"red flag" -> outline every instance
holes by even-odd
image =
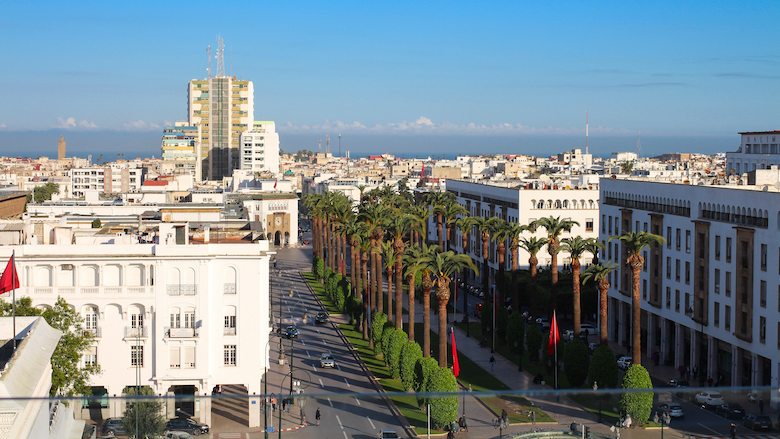
[[[453,373],[455,377],[458,377],[460,371],[458,358],[457,354],[456,343],[454,333],[454,329],[451,329],[452,337],[452,344],[453,366]]]
[[[278,188],[277,187],[278,179],[275,180],[274,189]]]
[[[560,339],[557,322],[555,311],[553,311],[553,315],[550,332],[549,338],[548,351],[548,356],[552,356],[554,353],[558,343],[559,343]]]
[[[15,269],[14,256],[12,255],[5,270],[0,278],[0,294],[10,291],[20,287],[18,276]]]
[[[421,176],[421,180],[424,180],[424,162],[422,165]]]

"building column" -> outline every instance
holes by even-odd
[[[699,340],[700,334],[695,330],[696,324],[694,323],[690,329],[691,333],[690,354],[690,364],[685,366],[690,366],[691,370],[692,370],[694,366],[698,365],[699,360],[698,353],[701,348],[699,345],[700,339]]]
[[[681,365],[685,366],[684,361],[684,326],[678,323],[675,323],[675,362],[674,367]]]
[[[714,377],[714,375],[717,371],[717,341],[713,336],[708,336],[708,353],[707,358],[708,358],[706,374],[705,378]],[[705,371],[700,371],[703,373]]]
[[[204,395],[198,398],[196,396],[195,413],[196,417],[203,423],[211,425],[211,414],[212,398],[204,393]]]
[[[620,302],[612,298],[608,298],[607,321],[607,329],[608,341],[612,341],[617,342],[614,336],[613,328],[615,327],[616,316]]]
[[[253,393],[249,398],[249,418],[248,416],[249,427],[252,428],[262,427],[263,412],[261,412],[262,406],[261,402],[262,398],[257,396]]]
[[[615,318],[617,323],[617,342],[619,346],[623,346],[625,341],[624,321],[623,321],[625,304],[624,301],[617,299],[618,305]]]
[[[646,354],[647,358],[652,358],[652,356],[655,352],[656,348],[656,324],[659,319],[660,318],[656,315],[648,312],[648,325],[647,330],[648,334],[646,346]]]
[[[764,384],[760,382],[761,372],[763,362],[759,362],[760,358],[756,353],[751,353],[751,386],[755,388]]]
[[[661,337],[660,360],[660,364],[664,365],[668,356],[669,350],[668,333],[668,320],[662,317],[658,317],[658,323],[661,329]]]
[[[167,418],[169,419],[176,418],[175,400],[175,396],[174,392],[166,392],[166,398],[165,400],[166,404]]]
[[[735,387],[741,386],[741,374],[742,370],[741,363],[741,356],[740,349],[737,347],[732,345],[732,373],[730,386]],[[724,385],[721,382],[720,385]]]

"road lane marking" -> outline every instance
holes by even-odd
[[[332,408],[333,406],[331,399],[328,397],[327,399],[329,403],[329,404]]]
[[[358,405],[362,405],[361,404],[358,398],[357,397],[353,397],[355,398]]]
[[[376,428],[371,420],[367,415],[366,417],[368,420],[370,424],[372,429],[376,429]]]
[[[308,350],[306,351],[307,357],[311,358],[310,357],[310,355]]]
[[[697,424],[711,431],[717,435],[721,435],[721,433],[713,429],[712,429],[701,423],[699,423]]]
[[[341,371],[340,367],[337,363],[336,366],[337,367],[339,371]]]
[[[336,415],[336,418],[342,430],[344,429],[343,425],[338,415]]]
[[[345,439],[349,439],[346,432],[345,431],[341,432],[343,433]]]
[[[332,351],[330,350],[328,350],[328,352],[331,356],[332,355]]]
[[[323,340],[323,344],[327,346],[327,343],[323,338],[322,342]]]
[[[319,381],[321,385],[321,387],[325,388],[324,387],[324,385],[321,379],[319,379]]]
[[[312,363],[312,367],[315,373],[317,371],[316,367],[314,363]]]
[[[344,378],[344,380],[348,387],[351,387],[347,380],[347,378]]]
[[[318,328],[317,330],[318,334],[320,334],[320,330]]]
[[[303,345],[306,345],[305,341],[301,340],[300,340]]]

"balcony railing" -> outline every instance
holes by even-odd
[[[172,338],[189,338],[198,337],[199,335],[197,328],[175,328],[165,327],[165,337]]]
[[[70,296],[76,294],[97,295],[102,294],[119,295],[132,294],[136,295],[151,292],[146,286],[113,286],[107,287],[93,286],[87,287],[27,287],[27,293],[31,292],[35,295],[53,295]],[[19,289],[24,291],[24,288]]]
[[[168,285],[167,288],[168,295],[176,296],[179,295],[197,295],[197,284],[180,284],[178,285]]]
[[[234,327],[225,327],[224,330],[223,334],[232,336],[236,335],[236,328]]]
[[[90,333],[94,336],[92,337],[98,338],[102,337],[102,329],[101,327],[98,327],[94,328],[85,328],[84,331],[86,333]]]
[[[236,284],[234,283],[225,283],[223,287],[223,290],[224,294],[236,294]]]
[[[143,338],[148,337],[148,326],[137,327],[127,326],[124,329],[124,338]]]

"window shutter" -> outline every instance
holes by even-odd
[[[195,346],[184,346],[184,362],[183,367],[186,368],[191,368],[189,369],[195,368]]]
[[[180,348],[178,347],[171,347],[170,350],[170,368],[174,368],[177,369],[181,367],[180,356]]]

